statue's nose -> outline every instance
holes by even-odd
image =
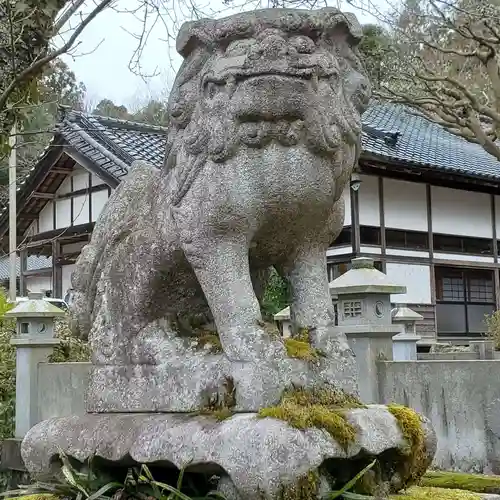
[[[287,43],[285,39],[280,36],[275,34],[271,34],[263,39],[260,44],[260,51],[263,56],[270,59],[277,59],[287,54]]]

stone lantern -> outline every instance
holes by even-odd
[[[417,361],[417,342],[422,338],[416,334],[416,322],[423,320],[423,316],[408,308],[406,304],[398,304],[398,306],[392,310],[392,320],[395,325],[401,325],[403,331],[393,337],[393,355],[395,361]]]
[[[378,403],[378,385],[377,360],[393,360],[393,343],[392,338],[401,331],[400,325],[393,325],[391,315],[391,294],[406,294],[406,286],[394,284],[386,275],[375,268],[373,259],[362,257],[353,259],[351,269],[335,280],[330,283],[330,291],[338,295],[337,313],[338,321],[338,328],[345,333],[356,356],[358,364],[361,399],[367,403]]]
[[[11,310],[5,314],[5,318],[15,318],[17,323],[16,334],[11,340],[11,345],[16,346],[16,399],[15,436],[19,438],[23,437],[31,427],[38,422],[38,364],[47,361],[54,348],[60,341],[54,337],[54,323],[56,318],[64,316],[65,312],[43,299],[43,293],[29,293],[27,301],[20,302]]]

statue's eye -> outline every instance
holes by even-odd
[[[290,39],[290,45],[296,49],[298,53],[307,54],[313,53],[315,49],[315,43],[310,37],[306,36],[296,36]]]
[[[216,95],[225,85],[225,81],[222,80],[218,81],[210,79],[207,79],[204,83],[204,87],[203,91],[206,98],[213,99]]]

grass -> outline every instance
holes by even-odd
[[[412,487],[406,491],[406,492],[390,496],[390,500],[479,500],[482,498],[479,494],[468,491],[453,489],[434,488],[426,487]]]
[[[485,493],[500,494],[500,476],[492,476],[476,474],[471,474],[451,472],[428,471],[420,481],[420,485],[426,487],[432,487],[458,489],[479,493]]]

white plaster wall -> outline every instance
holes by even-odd
[[[74,205],[73,214],[74,214],[73,221],[73,225],[85,224],[89,222],[89,194],[81,195],[73,198],[73,207]]]
[[[65,295],[69,288],[71,288],[71,275],[73,272],[75,268],[75,264],[69,264],[71,265],[66,265],[62,266],[62,297],[64,298]]]
[[[380,226],[380,221],[379,189],[378,182],[378,177],[372,176],[362,175],[360,188],[358,192],[359,208],[360,224],[370,226]]]
[[[380,255],[382,253],[381,248],[372,246],[361,246],[360,248],[360,252],[363,253]]]
[[[383,179],[384,205],[384,209],[385,227],[390,228],[423,231],[428,231],[427,216],[426,188],[425,184],[390,179]]]
[[[430,266],[426,265],[420,265],[393,263],[386,263],[386,273],[389,278],[394,284],[407,286],[407,294],[397,294],[391,295],[391,301],[395,303],[426,304],[431,304],[431,283]]]
[[[89,172],[86,170],[82,168],[82,169],[79,168],[74,171],[73,176],[73,191],[78,191],[76,190],[84,189],[89,187]]]
[[[96,221],[103,209],[108,199],[108,190],[98,191],[99,192],[92,193],[92,221]]]
[[[96,186],[101,185],[106,183],[96,175],[94,174],[92,174],[92,186]]]
[[[348,183],[345,189],[343,194],[345,206],[345,211],[344,226],[350,226],[351,224],[351,207],[350,188],[349,183]]]
[[[41,211],[39,215],[39,232],[49,231],[54,229],[53,224],[53,202],[49,201],[44,207]]]
[[[350,245],[348,246],[336,247],[327,249],[326,254],[328,256],[334,256],[353,253],[352,252],[352,246]]]
[[[71,225],[71,199],[64,199],[62,200],[58,200],[53,203],[56,208],[56,228],[65,228]]]
[[[493,263],[495,258],[490,257],[459,254],[454,254],[435,252],[434,255],[434,259],[455,261],[472,262]]]
[[[411,250],[399,249],[387,248],[386,250],[386,254],[389,255],[409,257],[425,258],[429,258],[429,254],[430,255],[428,251],[421,251]]]
[[[66,177],[57,191],[57,194],[66,194],[71,192],[71,177],[70,175],[66,176]]]
[[[500,196],[495,196],[495,212],[496,232],[497,238],[500,238]]]
[[[47,290],[52,290],[52,279],[51,274],[47,276],[30,276],[26,277],[26,285],[27,289],[31,292],[44,292]]]
[[[466,236],[492,238],[492,229],[490,197],[488,194],[431,186],[432,212],[433,233],[453,234]]]

